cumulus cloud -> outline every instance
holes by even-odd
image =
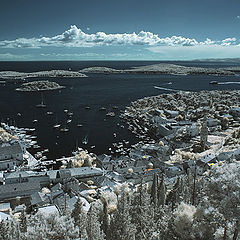
[[[117,45],[132,45],[155,46],[186,46],[209,45],[225,45],[223,46],[236,45],[238,40],[235,38],[227,38],[221,41],[214,41],[208,38],[204,41],[198,41],[193,38],[188,38],[181,36],[174,36],[161,38],[158,34],[155,34],[151,32],[141,31],[138,33],[124,33],[108,34],[103,32],[99,32],[91,34],[85,33],[81,29],[74,25],[67,30],[61,34],[51,37],[29,38],[19,38],[14,40],[10,40],[0,41],[0,48],[40,48],[45,46],[66,47],[85,47]]]
[[[220,45],[227,46],[234,45],[236,43],[237,39],[235,38],[227,38],[223,40],[222,39],[222,44]]]

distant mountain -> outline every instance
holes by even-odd
[[[228,63],[235,62],[233,63],[239,62],[240,64],[240,58],[210,58],[206,59],[196,59],[191,61],[207,62],[230,62]]]

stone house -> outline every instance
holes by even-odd
[[[23,157],[24,151],[20,143],[15,143],[11,145],[2,145],[0,148],[0,170],[9,170],[13,169],[17,166],[21,165],[23,161]]]

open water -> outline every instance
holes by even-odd
[[[45,78],[40,80],[47,80],[54,81],[66,87],[65,89],[46,92],[43,93],[43,99],[47,107],[43,109],[36,108],[36,104],[41,103],[41,94],[35,92],[31,93],[27,92],[16,92],[15,89],[22,83],[12,83],[0,84],[0,120],[19,127],[36,128],[34,135],[37,135],[37,140],[42,149],[48,148],[50,152],[47,155],[49,159],[54,159],[63,156],[69,156],[76,146],[82,147],[97,154],[108,153],[112,143],[124,140],[130,141],[130,144],[136,143],[137,139],[127,130],[127,126],[119,117],[120,112],[133,101],[148,96],[156,95],[169,92],[160,88],[195,91],[206,90],[213,90],[240,89],[240,76],[208,76],[200,75],[186,76],[164,75],[126,74],[87,74],[88,78],[59,78],[55,79]],[[12,70],[13,71],[30,72],[55,69],[76,70],[92,66],[105,66],[120,69],[126,69],[132,67],[157,63],[159,62],[111,61],[100,61],[96,62],[90,61],[75,61],[73,62],[0,62],[0,71]],[[238,65],[238,63],[179,62],[170,62],[177,64],[188,66],[221,67]],[[62,133],[52,127],[57,121],[63,127],[68,127],[70,132]],[[64,111],[66,109],[73,113],[72,122],[68,124],[66,122],[69,118]],[[116,114],[116,117],[105,117],[106,113],[113,110]],[[86,135],[89,143],[85,146],[82,142]],[[223,84],[213,85],[209,84],[210,81],[217,81]],[[54,115],[46,115],[47,111],[52,111]],[[105,107],[107,111],[100,111],[100,107]],[[35,119],[39,119],[37,123],[31,122]],[[88,110],[84,109],[87,105],[91,108]],[[77,124],[82,124],[82,127],[77,127]],[[118,110],[112,108],[117,105]],[[21,112],[21,116],[16,115]]]

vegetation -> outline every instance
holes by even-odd
[[[116,207],[109,206],[111,201],[106,196],[101,200],[92,203],[88,213],[84,212],[82,203],[80,199],[76,202],[74,210],[71,212],[68,208],[60,215],[55,215],[43,216],[39,214],[28,216],[22,211],[18,221],[14,220],[10,220],[2,221],[0,225],[0,239],[4,240],[27,239],[41,239],[45,240],[58,239],[113,240],[199,240],[207,240],[211,239],[218,240],[234,240],[238,239],[240,202],[240,191],[239,187],[240,181],[240,163],[236,161],[231,163],[217,164],[214,166],[202,176],[197,176],[189,171],[187,175],[181,178],[177,178],[171,188],[167,189],[165,182],[164,175],[154,175],[153,183],[151,188],[146,184],[141,183],[136,189],[130,189],[128,185],[124,184],[119,189],[115,191],[117,202]],[[111,193],[109,198],[115,193]]]

